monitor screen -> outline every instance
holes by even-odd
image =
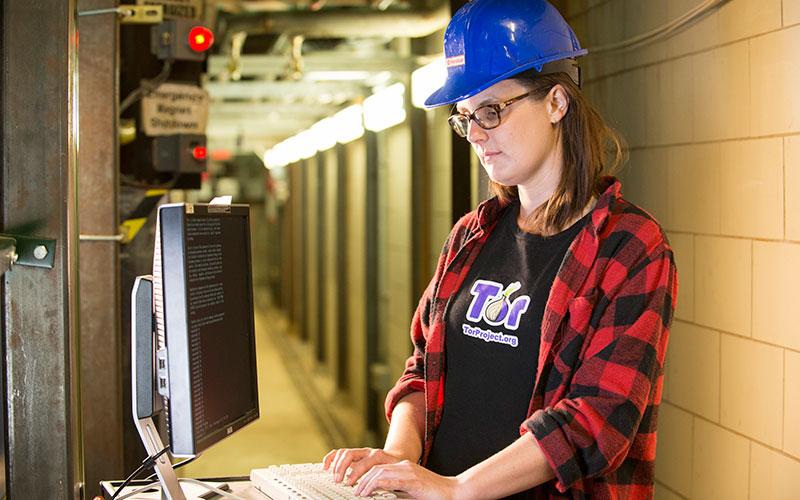
[[[164,396],[171,455],[193,456],[258,418],[258,403],[250,240],[249,207],[245,205],[219,205],[179,203],[159,206],[153,272],[153,296],[158,349],[166,347],[166,355],[161,349],[158,354],[157,383],[160,393]]]

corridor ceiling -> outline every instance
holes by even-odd
[[[409,74],[435,57],[413,49],[410,40],[442,32],[450,18],[450,2],[445,0],[217,0],[206,3],[206,23],[214,28],[216,40],[208,61],[204,86],[209,92],[211,101],[207,131],[210,148],[261,151],[353,103],[359,103],[376,90],[399,81],[408,85]]]

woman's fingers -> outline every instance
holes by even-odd
[[[326,454],[322,461],[323,467],[324,470],[328,470],[334,460],[336,455],[339,450],[333,450]]]
[[[371,448],[361,448],[359,449],[340,449],[329,452],[323,459],[323,469],[331,471],[334,477],[334,481],[339,482],[344,481],[346,485],[353,485],[366,473],[376,465],[400,462],[399,458],[389,454],[382,450]]]
[[[375,489],[380,488],[387,490],[400,490],[406,492],[418,500],[452,500],[455,496],[457,479],[450,477],[440,476],[412,462],[406,460],[395,464],[380,465],[372,468],[359,482],[354,491],[357,495],[366,496],[372,493]]]
[[[407,486],[407,482],[413,477],[408,471],[403,469],[401,464],[382,466],[376,466],[369,470],[357,484],[354,491],[356,495],[367,496],[371,494],[376,488],[382,488],[387,489],[384,485],[391,481],[393,485],[392,489],[400,489]]]
[[[341,449],[336,451],[332,464],[332,473],[336,482],[341,482],[345,479],[349,469],[353,466],[353,463],[362,460],[368,453],[369,449]]]
[[[354,461],[350,466],[350,472],[346,480],[345,484],[351,486],[361,479],[367,473],[377,465],[397,463],[400,459],[379,449],[369,449],[365,456],[361,457],[358,461]]]

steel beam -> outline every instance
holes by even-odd
[[[81,35],[79,77],[80,167],[78,171],[78,209],[81,235],[79,276],[80,288],[80,352],[82,408],[84,436],[86,495],[89,499],[100,493],[99,481],[124,478],[127,474],[123,466],[123,423],[128,423],[133,429],[131,413],[123,411],[123,387],[122,352],[123,340],[129,337],[121,332],[121,322],[119,241],[108,238],[118,233],[118,210],[119,162],[117,129],[119,72],[119,24],[116,15],[87,15],[79,18],[79,27]],[[80,0],[80,11],[111,9],[116,7],[117,0]]]
[[[3,233],[26,232],[55,240],[54,268],[50,269],[18,266],[3,275],[3,337],[6,400],[7,492],[10,499],[78,499],[83,478],[78,356],[76,165],[77,160],[76,79],[76,0],[2,1],[2,70],[0,74],[0,102],[2,106],[2,162],[0,166],[2,181],[0,206]]]

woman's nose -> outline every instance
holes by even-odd
[[[467,134],[466,139],[471,143],[476,143],[485,140],[487,136],[487,131],[480,127],[474,119],[469,121]]]

